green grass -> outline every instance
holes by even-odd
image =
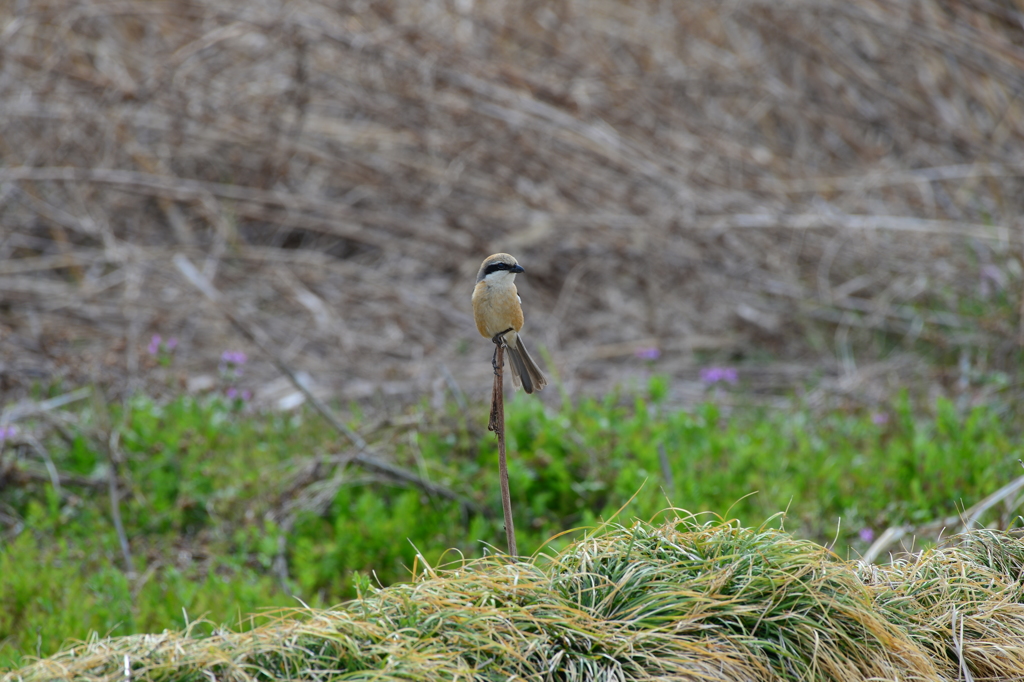
[[[356,468],[337,465],[348,444],[310,411],[294,415],[249,414],[224,401],[182,397],[162,405],[140,397],[123,407],[95,401],[80,410],[70,443],[51,434],[44,439],[57,470],[85,478],[106,476],[107,457],[100,443],[111,428],[119,431],[128,491],[120,504],[136,573],[128,576],[114,528],[106,489],[66,486],[60,495],[44,482],[6,487],[3,511],[22,525],[9,527],[0,546],[0,667],[18,665],[28,656],[52,654],[70,639],[180,629],[201,616],[237,627],[251,627],[246,615],[262,608],[302,603],[323,607],[354,596],[355,586],[408,580],[414,561],[442,562],[452,549],[469,558],[482,556],[488,545],[503,548],[494,436],[485,431],[486,405],[473,415],[417,408],[376,429],[357,414],[351,420],[399,463],[498,511],[498,518],[466,517],[456,504],[375,479]],[[906,400],[889,408],[884,425],[866,413],[741,410],[727,416],[711,403],[688,413],[664,407],[665,382],[655,379],[642,395],[586,399],[554,411],[520,395],[508,404],[510,471],[519,550],[528,555],[565,529],[596,524],[632,498],[626,517],[650,518],[667,505],[717,513],[755,527],[785,508],[787,515],[772,522],[797,536],[833,546],[841,556],[867,548],[860,531],[953,515],[1020,474],[1018,432],[997,408],[983,407],[964,412],[943,401],[916,417]],[[9,448],[1,456],[22,466],[32,465],[33,453]],[[673,486],[662,479],[657,447],[664,446],[672,470]],[[578,533],[554,539],[547,551],[565,548]],[[23,423],[19,428],[44,434],[43,424]],[[199,624],[195,634],[210,632],[210,625]]]

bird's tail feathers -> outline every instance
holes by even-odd
[[[514,343],[506,346],[510,361],[510,367],[512,371],[513,385],[517,388],[522,387],[526,393],[531,394],[536,390],[540,390],[547,384],[547,380],[526,349],[518,334]]]

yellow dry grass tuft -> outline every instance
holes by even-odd
[[[842,561],[824,548],[775,530],[678,516],[659,525],[610,526],[552,556],[541,555],[514,563],[502,555],[438,568],[424,567],[410,584],[368,590],[360,598],[329,611],[292,611],[248,633],[220,631],[207,638],[172,632],[91,641],[3,676],[3,682],[61,679],[100,680],[356,680],[722,680],[1003,680],[1024,677],[1024,609],[1021,580],[1024,563],[1024,541],[995,531],[973,531],[940,548],[883,568]]]

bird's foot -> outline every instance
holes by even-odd
[[[492,337],[492,342],[495,344],[504,343],[504,335],[513,330],[513,327],[510,327],[500,332]]]

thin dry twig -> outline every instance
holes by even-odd
[[[347,425],[321,400],[314,394],[276,350],[273,342],[259,326],[244,318],[240,313],[229,308],[222,295],[191,263],[185,256],[178,254],[174,257],[174,263],[187,281],[197,288],[242,334],[270,358],[278,369],[290,379],[292,383],[327,421],[356,447],[356,451],[349,460],[368,469],[421,489],[430,494],[457,501],[468,511],[483,513],[481,508],[474,502],[442,485],[428,481],[400,467],[381,460],[362,437]]]
[[[123,456],[120,446],[120,430],[115,428],[111,430],[107,444],[108,464],[108,493],[110,498],[111,512],[125,564],[126,573],[131,579],[136,576],[130,546],[121,516],[120,505],[120,495],[118,487],[118,478]]]
[[[499,462],[499,479],[506,537],[509,556],[514,558],[518,556],[511,502],[506,455],[503,386],[504,342],[500,339],[495,343],[494,376],[492,391],[492,397],[488,429],[496,434],[498,444]]]
[[[966,532],[976,528],[982,515],[996,505],[1024,489],[1024,476],[1020,476],[987,496],[959,515],[937,519],[918,525],[903,525],[893,526],[885,530],[872,544],[864,554],[861,560],[867,564],[874,563],[883,552],[907,535],[930,537],[937,536],[947,529],[959,527],[959,532]]]

